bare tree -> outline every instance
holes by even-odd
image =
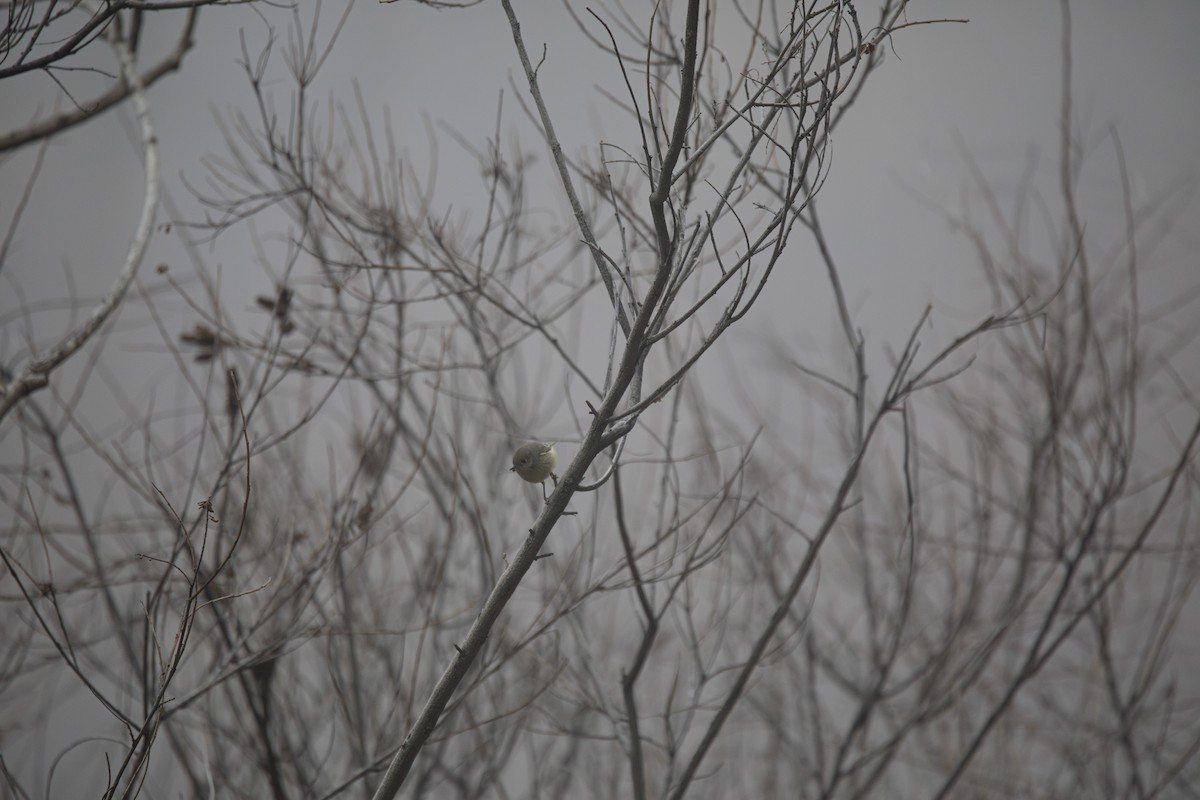
[[[177,227],[193,242],[249,229],[269,291],[233,298],[201,254],[196,285],[164,267],[137,296],[186,388],[186,413],[148,411],[115,436],[94,428],[68,392],[15,404],[10,433],[24,452],[2,496],[15,521],[4,533],[6,628],[17,642],[0,682],[7,692],[63,672],[109,715],[120,741],[67,743],[57,758],[83,753],[112,796],[177,794],[257,797],[576,797],[1153,796],[1185,793],[1197,780],[1197,685],[1176,678],[1197,575],[1193,514],[1200,413],[1182,355],[1196,332],[1193,295],[1146,309],[1139,283],[1183,193],[1179,186],[1136,205],[1117,133],[1089,140],[1071,117],[1070,12],[1064,3],[1061,140],[1050,185],[1035,161],[1010,197],[964,152],[985,215],[949,218],[974,247],[991,311],[949,333],[928,308],[901,342],[871,342],[853,309],[819,189],[837,175],[830,144],[898,36],[917,23],[906,3],[854,4],[665,4],[634,11],[619,5],[576,14],[577,32],[604,52],[623,92],[605,96],[624,124],[611,140],[582,147],[563,141],[553,95],[542,84],[559,55],[526,40],[519,6],[503,1],[522,83],[502,95],[486,141],[443,126],[430,136],[477,161],[478,196],[447,207],[360,93],[353,104],[322,106],[313,89],[345,19],[296,9],[287,35],[241,55],[253,111],[226,117],[224,151],[192,185],[208,216]],[[796,263],[819,264],[838,334],[825,359],[780,340],[763,347],[783,413],[755,415],[752,389],[705,365],[747,358],[737,323]],[[557,439],[564,461],[548,500],[506,472],[512,450],[526,439]],[[1123,225],[1089,226],[1078,188],[1085,168],[1114,172]],[[85,455],[111,474],[98,502],[80,490]],[[281,59],[292,85],[285,105],[272,93]],[[29,794],[5,763],[12,794]],[[1048,235],[1030,241],[1030,215]]]

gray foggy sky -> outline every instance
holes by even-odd
[[[976,311],[970,253],[937,216],[915,199],[914,191],[951,210],[960,208],[970,181],[957,144],[960,140],[1000,188],[1017,181],[1027,147],[1034,147],[1052,176],[1058,125],[1061,23],[1060,4],[1043,0],[914,3],[909,19],[969,18],[969,24],[926,25],[898,32],[888,58],[834,142],[831,176],[819,201],[845,267],[848,292],[884,336],[896,335],[930,301]],[[492,132],[499,91],[505,91],[505,133],[520,132],[522,148],[543,160],[546,155],[525,124],[507,78],[519,74],[511,39],[497,4],[452,13],[406,4],[357,3],[312,91],[314,98],[352,103],[354,80],[376,121],[388,108],[401,152],[423,181],[428,175],[430,130],[438,140],[436,204],[468,208],[477,185],[477,167],[439,127],[443,123],[480,143]],[[1195,133],[1200,127],[1200,60],[1191,37],[1200,27],[1200,4],[1162,1],[1135,5],[1111,0],[1076,4],[1072,9],[1076,114],[1097,141],[1111,124],[1119,131],[1139,199],[1199,172]],[[129,113],[125,108],[54,139],[2,278],[25,291],[27,303],[62,299],[69,270],[81,297],[104,289],[122,259],[141,199],[140,160],[130,137]],[[269,32],[254,8],[207,9],[181,73],[164,78],[151,92],[152,112],[162,145],[164,187],[185,220],[204,213],[180,179],[202,187],[208,179],[201,160],[225,154],[213,114],[253,109],[240,61],[240,36],[256,58]],[[559,5],[547,6],[542,15],[526,12],[523,26],[529,43],[550,42],[543,77],[564,144],[574,153],[593,147],[597,139],[629,141],[628,121],[596,93],[597,86],[619,93],[621,77],[604,56],[587,46]],[[64,101],[48,78],[34,74],[0,85],[5,128]],[[254,265],[242,230],[202,249],[206,260],[223,265],[229,291],[262,291],[266,277]],[[794,316],[772,309],[770,299],[825,307],[824,290],[805,292],[805,269],[797,268],[752,316],[750,326]],[[1180,265],[1152,278],[1169,293],[1171,277],[1189,274],[1200,205],[1189,203],[1169,243]],[[9,221],[37,148],[26,147],[0,166],[0,216]],[[1100,153],[1093,205],[1098,224],[1118,223],[1110,153]],[[175,236],[158,235],[148,265],[167,260],[177,271],[186,263]],[[279,111],[286,114],[292,89],[277,60],[268,85]],[[277,56],[288,47],[287,14],[262,8],[275,27]],[[147,38],[162,51],[177,33],[161,17]],[[68,75],[68,84],[80,98],[95,92],[96,78]],[[322,15],[325,40],[332,32],[341,8],[327,3]],[[22,300],[6,289],[0,309],[9,316]],[[45,336],[58,327],[40,316],[38,333]],[[825,335],[820,325],[801,335]]]
[[[1038,162],[1034,183],[1053,207],[1057,185],[1062,23],[1060,3],[1045,1],[915,3],[909,20],[969,19],[899,30],[884,62],[832,142],[832,164],[818,201],[849,301],[868,342],[868,358],[876,375],[927,306],[933,306],[925,347],[946,342],[993,310],[970,247],[936,209],[981,218],[985,211],[963,155],[968,152],[1000,195],[1015,189],[1031,152]],[[453,129],[480,148],[493,135],[498,101],[503,96],[502,136],[510,156],[516,144],[545,168],[548,157],[518,105],[522,78],[506,22],[496,3],[451,13],[409,4],[356,3],[309,94],[314,102],[313,131],[327,133],[335,104],[348,108],[356,132],[355,84],[378,134],[388,118],[405,168],[433,190],[431,208],[470,215],[481,200],[479,166],[446,131]],[[1119,132],[1137,204],[1177,183],[1190,187],[1200,170],[1194,132],[1200,129],[1200,59],[1190,37],[1200,26],[1200,4],[1164,0],[1137,6],[1108,0],[1072,6],[1074,112],[1089,158],[1080,189],[1089,233],[1117,244],[1124,225],[1111,129]],[[142,200],[141,164],[128,108],[54,138],[0,277],[1,351],[9,364],[23,363],[30,328],[42,347],[72,323],[69,298],[90,302],[108,287],[124,257]],[[176,228],[156,233],[138,282],[143,291],[164,293],[156,323],[136,296],[123,309],[106,352],[104,389],[94,385],[80,400],[92,424],[114,431],[152,402],[158,410],[187,406],[191,394],[166,346],[198,319],[153,266],[167,263],[172,279],[197,294],[196,265],[218,279],[223,307],[250,312],[255,294],[270,292],[290,250],[279,216],[264,215],[186,250]],[[211,179],[206,163],[229,154],[217,120],[256,112],[242,63],[242,41],[253,64],[274,30],[274,54],[264,85],[277,114],[287,117],[295,87],[283,64],[294,39],[288,12],[235,6],[206,10],[182,70],[156,85],[149,95],[162,153],[165,204],[158,222],[201,220],[207,212],[186,186],[207,190]],[[743,378],[766,417],[788,412],[772,390],[771,350],[757,343],[782,338],[811,353],[810,367],[838,371],[835,324],[827,281],[810,243],[798,236],[753,312],[721,343],[764,367]],[[526,12],[521,24],[532,52],[549,43],[541,79],[565,149],[576,155],[593,150],[599,140],[636,148],[636,131],[599,91],[625,96],[619,70],[580,35],[561,6],[548,4],[541,15]],[[1138,278],[1142,304],[1151,311],[1195,283],[1200,205],[1185,191],[1174,226],[1159,239]],[[35,74],[0,84],[6,127],[65,102],[48,78]],[[0,164],[0,217],[7,226],[38,151],[29,146]],[[563,217],[560,191],[548,169],[536,171],[531,202]],[[146,36],[148,55],[168,49],[177,37],[176,16],[155,15]],[[102,82],[87,73],[70,73],[66,83],[77,97],[92,96]],[[345,5],[325,4],[318,39],[328,43]],[[697,376],[722,381],[724,350],[700,362]],[[551,436],[569,436],[574,424],[559,417]],[[77,376],[87,360],[77,357],[62,375]],[[582,347],[604,348],[606,337],[586,337]],[[111,58],[99,47],[96,64],[111,71]],[[1189,377],[1200,370],[1193,353]]]

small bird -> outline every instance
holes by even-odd
[[[557,459],[554,443],[532,442],[521,446],[513,454],[511,471],[515,472],[524,480],[531,483],[538,483],[542,485],[544,499],[548,499],[544,483],[547,478],[552,479],[556,487],[558,478],[553,472]]]

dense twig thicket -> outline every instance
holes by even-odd
[[[1195,333],[1193,297],[1146,309],[1138,289],[1179,196],[1172,190],[1136,206],[1118,136],[1084,148],[1071,112],[1069,13],[1064,13],[1061,139],[1052,187],[1036,168],[1006,196],[967,158],[986,216],[950,220],[974,246],[991,313],[936,336],[927,309],[901,341],[875,341],[849,301],[820,189],[839,175],[830,144],[897,39],[919,21],[906,3],[662,3],[641,8],[569,6],[575,30],[603,53],[621,91],[600,93],[616,121],[603,142],[568,146],[545,76],[564,67],[562,45],[530,42],[521,25],[532,9],[503,0],[515,79],[488,135],[437,134],[479,161],[477,194],[452,205],[439,200],[365,96],[329,107],[312,90],[340,40],[317,9],[300,9],[261,53],[242,44],[249,109],[223,118],[226,139],[191,188],[208,215],[170,223],[182,246],[249,231],[271,292],[233,297],[197,247],[197,281],[168,267],[137,277],[161,206],[151,84],[181,61],[204,3],[10,4],[0,79],[68,67],[93,48],[111,46],[120,69],[106,95],[0,135],[0,149],[22,148],[128,102],[139,126],[146,200],[112,290],[50,343],[4,338],[1,616],[5,633],[0,685],[7,708],[0,744],[7,793],[17,797],[101,785],[105,797],[1034,797],[1182,796],[1200,780],[1198,686],[1179,670],[1199,566],[1194,516],[1200,412],[1181,353]],[[756,417],[739,382],[758,368],[733,332],[771,285],[795,288],[797,267],[832,306],[838,335],[822,357],[781,340],[755,349],[785,407],[828,424],[805,430],[794,415]],[[137,397],[123,424],[97,426],[88,403],[112,378],[104,366],[114,311],[136,307],[180,387],[167,405]],[[558,440],[559,480],[548,500],[506,472],[513,448],[536,438]],[[1084,169],[1109,170],[1125,224],[1091,226],[1078,194]],[[177,51],[149,66],[138,55],[142,20],[170,8],[184,26]],[[46,733],[45,711],[79,718],[74,734]],[[53,746],[38,761],[21,741],[34,734]]]

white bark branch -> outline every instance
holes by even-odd
[[[159,201],[159,153],[143,84],[128,45],[114,28],[112,42],[120,62],[123,79],[130,87],[144,151],[145,195],[136,231],[120,273],[106,295],[83,323],[43,355],[33,357],[28,365],[13,380],[0,387],[0,421],[4,418],[18,402],[33,392],[47,385],[51,373],[86,344],[117,309],[143,260],[150,238]]]

